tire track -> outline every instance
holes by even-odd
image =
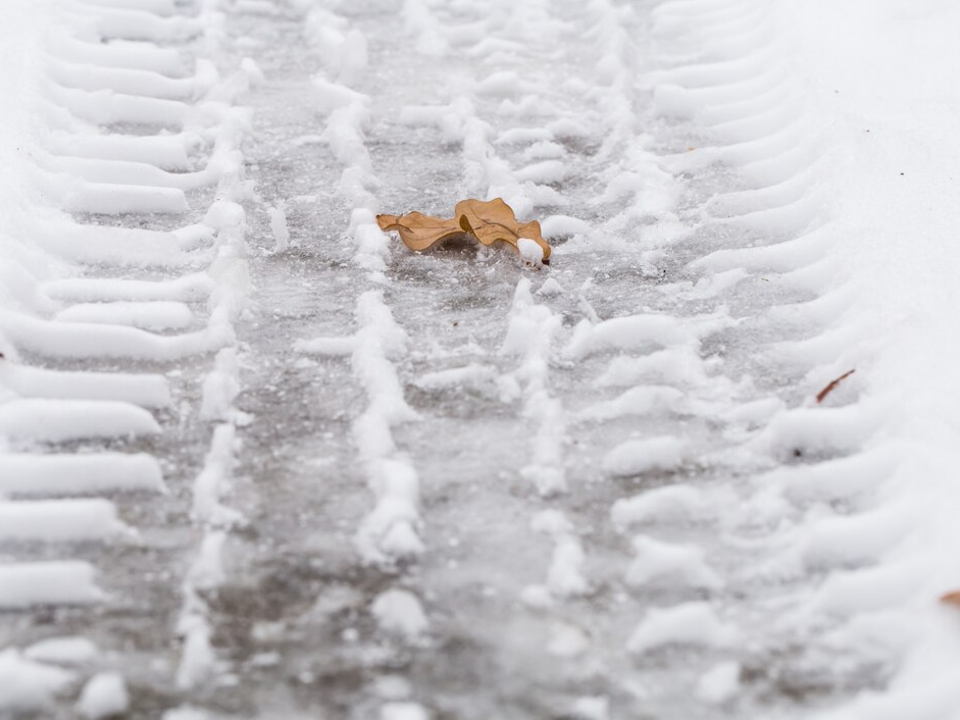
[[[24,216],[27,232],[58,272],[20,276],[33,289],[34,307],[6,307],[2,314],[4,400],[0,416],[8,446],[0,459],[5,495],[3,544],[12,550],[14,562],[3,566],[2,607],[23,610],[4,641],[32,646],[5,651],[6,677],[22,677],[25,685],[14,711],[46,710],[66,717],[66,703],[53,704],[54,694],[69,702],[86,679],[75,709],[85,714],[128,710],[141,716],[157,713],[159,697],[171,698],[194,683],[183,680],[197,670],[204,615],[198,590],[210,588],[223,531],[201,527],[223,518],[199,517],[202,553],[187,577],[181,630],[187,637],[184,664],[175,687],[166,661],[177,597],[168,580],[191,543],[180,497],[182,474],[189,473],[205,431],[191,405],[190,382],[205,375],[204,355],[219,349],[215,369],[205,378],[201,417],[230,421],[215,432],[214,455],[232,454],[221,438],[234,418],[224,414],[236,393],[224,389],[234,346],[233,325],[243,304],[245,266],[242,210],[234,202],[245,194],[239,145],[245,118],[231,103],[243,75],[222,81],[211,63],[199,60],[194,76],[186,69],[184,44],[216,29],[169,3],[142,3],[132,10],[77,2],[67,23],[50,34],[41,115],[55,119],[37,152],[36,183],[48,200],[74,217],[55,211]],[[192,200],[210,204],[210,185],[216,185],[214,204],[200,223],[175,227]],[[195,485],[194,506],[204,506],[199,494],[211,492],[208,466]],[[192,171],[193,154],[205,153],[203,170]],[[174,494],[168,494],[161,467],[172,474]],[[179,518],[172,533],[166,528],[168,517]],[[119,518],[134,520],[142,536]],[[174,135],[151,134],[166,125]]]

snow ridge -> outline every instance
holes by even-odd
[[[355,245],[354,263],[365,272],[368,286],[357,298],[355,314],[358,329],[351,338],[323,338],[300,342],[301,351],[350,356],[353,374],[367,395],[367,407],[353,422],[353,439],[376,505],[360,522],[353,542],[364,561],[389,571],[415,562],[425,549],[420,511],[420,481],[412,460],[397,444],[392,430],[399,425],[417,420],[417,415],[406,402],[396,366],[407,354],[407,334],[396,322],[386,299],[390,283],[388,275],[389,242],[374,218],[380,207],[375,192],[379,184],[364,138],[371,114],[369,97],[350,87],[362,81],[367,62],[367,38],[342,17],[322,7],[311,9],[305,22],[325,67],[313,80],[318,108],[328,117],[321,137],[337,160],[344,165],[337,191],[352,209],[348,233]],[[371,603],[369,610],[381,631],[412,645],[423,641],[430,626],[420,600],[402,574]],[[417,703],[387,703],[381,707],[381,716],[390,717],[398,705],[404,705],[409,717],[426,717],[426,711]]]

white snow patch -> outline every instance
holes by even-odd
[[[81,561],[49,561],[0,565],[0,608],[20,609],[38,605],[58,604],[81,605],[101,602],[106,596],[95,583],[95,570],[89,563]]]
[[[546,534],[554,539],[554,547],[550,566],[548,571],[547,586],[552,594],[559,597],[570,597],[586,594],[590,588],[589,583],[583,575],[583,567],[585,563],[585,555],[581,543],[568,519],[561,511],[551,509],[539,512],[532,518],[531,526],[534,531]]]
[[[381,594],[376,598],[371,607],[372,612],[382,630],[389,633],[397,635],[409,641],[416,641],[422,638],[429,627],[429,623],[418,598],[410,592],[397,589],[391,589]]]
[[[521,365],[510,375],[523,386],[524,415],[533,421],[536,433],[532,439],[533,458],[529,464],[521,470],[521,474],[534,485],[543,497],[566,492],[566,479],[563,458],[563,441],[566,431],[565,413],[561,402],[550,394],[548,386],[549,363],[554,341],[563,319],[544,305],[537,304],[534,300],[529,279],[523,277],[516,286],[507,333],[500,350],[501,355],[518,355],[522,356]]]
[[[421,704],[414,702],[391,702],[380,707],[380,720],[430,720],[430,715],[426,709]]]
[[[592,227],[586,222],[578,218],[566,215],[551,215],[541,220],[541,230],[544,237],[563,237],[572,236],[580,234],[584,235],[588,235],[592,233]]]
[[[527,585],[521,592],[520,597],[521,601],[528,607],[534,609],[545,609],[551,607],[554,603],[554,599],[549,588],[543,585]]]
[[[518,238],[518,248],[521,256],[527,261],[538,265],[542,263],[544,255],[543,248],[534,240],[527,238]]]
[[[456,388],[467,388],[477,390],[488,390],[495,389],[498,376],[496,369],[490,366],[472,363],[466,366],[426,373],[415,380],[414,385],[426,391],[437,391]]]
[[[684,461],[688,453],[688,443],[680,438],[664,436],[660,437],[629,440],[617,446],[606,455],[603,461],[603,471],[614,476],[631,476],[654,470],[660,471],[677,469]],[[623,412],[619,412],[612,415],[614,417]]]
[[[660,347],[685,346],[696,348],[704,337],[730,326],[734,323],[724,311],[711,316],[683,318],[660,314],[649,314],[619,317],[604,321],[594,325],[585,320],[578,325],[572,338],[565,351],[572,359],[581,359],[595,353],[614,350],[625,351],[651,350]]]
[[[740,691],[740,675],[741,671],[740,664],[735,661],[725,661],[717,664],[701,675],[697,683],[695,692],[698,698],[708,703],[715,704],[722,704],[736,697]]]
[[[50,707],[55,697],[67,691],[74,682],[76,677],[74,673],[60,668],[52,667],[22,657],[15,648],[0,650],[0,712],[6,713],[37,712]]]
[[[232,424],[224,423],[215,428],[210,450],[205,458],[204,467],[194,481],[191,516],[198,522],[221,526],[231,525],[241,521],[242,517],[238,512],[222,504],[221,500],[230,488],[235,461],[236,429]]]
[[[538,290],[537,294],[544,297],[555,297],[561,295],[565,292],[563,288],[555,278],[548,278],[541,286]]]
[[[552,624],[550,632],[550,638],[547,648],[548,652],[556,657],[573,658],[582,655],[589,647],[590,641],[586,632],[578,626],[564,622],[557,622]]]
[[[664,542],[645,535],[637,535],[632,542],[636,556],[626,573],[626,583],[635,586],[642,586],[665,578],[679,580],[682,584],[692,587],[716,589],[724,585],[723,581],[706,563],[704,550],[697,546]]]
[[[77,636],[49,638],[38,642],[26,648],[23,654],[27,659],[39,662],[67,665],[80,665],[87,664],[97,659],[99,655],[99,651],[96,645],[89,639]]]
[[[134,531],[117,517],[116,508],[112,502],[102,499],[58,499],[54,500],[6,502],[0,499],[0,540],[9,540],[57,542],[102,540],[135,536]]]
[[[161,469],[156,459],[144,453],[127,455],[118,453],[86,454],[73,455],[69,454],[46,455],[42,454],[0,454],[0,494],[37,496],[65,494],[88,494],[109,491],[140,490],[165,492]]]
[[[240,377],[240,368],[236,348],[230,347],[221,350],[217,353],[214,369],[208,374],[203,383],[200,417],[209,420],[227,421],[233,418],[236,413],[234,402],[241,390]]]
[[[91,438],[131,437],[160,434],[160,428],[153,416],[145,409],[123,402],[109,401],[59,400],[40,398],[10,400],[0,406],[0,434],[11,438],[37,441],[58,442]]]
[[[572,708],[573,717],[577,720],[609,720],[610,716],[609,711],[609,698],[601,696],[594,696],[577,698],[574,702]]]
[[[615,527],[621,530],[635,524],[653,520],[663,522],[694,519],[710,514],[709,502],[703,492],[690,486],[676,484],[654,488],[628,499],[622,499],[615,502],[611,509],[611,519]]]
[[[651,608],[628,639],[627,648],[631,653],[640,654],[671,644],[678,644],[720,647],[730,646],[739,639],[741,633],[733,626],[722,622],[710,604],[705,602],[689,602],[666,608]]]
[[[105,672],[93,676],[84,686],[75,707],[77,711],[81,716],[90,720],[96,720],[122,714],[126,711],[129,705],[129,697],[123,677],[119,673]]]
[[[682,412],[686,409],[685,394],[674,387],[650,385],[641,385],[626,391],[616,398],[594,404],[580,411],[577,415],[578,420],[603,421],[631,415],[645,415],[655,413]],[[676,449],[682,456],[683,450],[682,445]]]
[[[123,325],[151,330],[184,329],[193,324],[194,318],[193,313],[187,305],[181,302],[163,301],[137,302],[118,301],[114,302],[90,303],[75,304],[58,313],[54,319],[61,322],[96,323],[100,324]]]
[[[267,212],[269,216],[271,231],[273,235],[275,244],[274,249],[275,252],[283,252],[288,249],[290,236],[287,224],[286,212],[282,202],[279,206],[267,208]]]
[[[162,716],[162,720],[211,720],[211,716],[205,711],[196,708],[186,707],[182,707],[166,711]]]

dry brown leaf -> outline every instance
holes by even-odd
[[[399,216],[389,215],[378,215],[377,220],[381,229],[385,231],[396,231],[407,246],[416,251],[425,250],[440,241],[465,234],[454,218],[442,219],[414,211],[408,214]]]
[[[538,220],[519,224],[512,209],[501,198],[488,201],[470,199],[461,201],[456,205],[454,218],[447,219],[426,215],[417,211],[402,215],[377,215],[377,222],[383,231],[396,231],[407,246],[416,251],[424,250],[441,241],[464,234],[471,236],[484,245],[489,246],[497,242],[506,242],[519,251],[519,239],[525,238],[536,242],[543,252],[542,262],[548,265],[552,247],[544,240]]]

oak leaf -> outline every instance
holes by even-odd
[[[538,221],[518,222],[512,209],[501,198],[488,201],[469,199],[456,203],[454,218],[438,218],[415,211],[404,215],[377,215],[378,226],[385,231],[396,231],[407,246],[416,251],[421,251],[450,238],[466,234],[488,247],[500,241],[509,244],[526,257],[526,253],[521,241],[528,240],[539,246],[543,264],[548,264],[552,249],[544,238]]]

